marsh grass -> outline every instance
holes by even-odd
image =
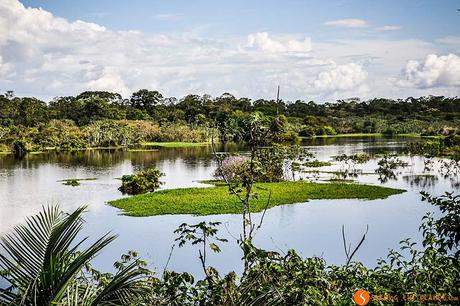
[[[216,186],[207,188],[187,188],[164,190],[108,202],[113,206],[123,210],[123,214],[131,216],[147,216],[171,214],[209,215],[214,214],[238,214],[242,212],[242,207],[236,198],[230,194],[226,186]],[[405,190],[368,185],[335,183],[311,183],[299,181],[295,182],[261,183],[254,184],[254,191],[258,193],[258,198],[251,201],[251,212],[260,212],[264,210],[271,190],[272,194],[268,207],[270,208],[278,205],[298,203],[302,203],[312,199],[378,199],[405,192]]]
[[[80,185],[80,181],[88,181],[97,180],[97,178],[73,178],[69,179],[60,180],[57,182],[62,182],[62,184],[67,186],[71,186],[75,187]]]
[[[327,161],[311,160],[313,161],[308,161],[303,163],[303,166],[311,168],[317,167],[321,167],[330,166],[333,164],[331,162]]]
[[[154,147],[174,148],[183,148],[194,147],[205,146],[209,145],[209,142],[146,142],[142,143],[142,146],[147,147],[151,146]]]
[[[130,149],[127,151],[132,152],[157,152],[160,150],[156,149]]]

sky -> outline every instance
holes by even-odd
[[[365,100],[377,97],[396,98],[430,95],[460,96],[460,0],[425,1],[421,0],[378,1],[350,0],[323,1],[279,0],[252,1],[180,0],[159,1],[135,0],[125,1],[91,0],[0,0],[0,93],[11,89],[17,96],[34,96],[47,100],[57,96],[75,95],[86,90],[104,90],[121,93],[126,98],[134,91],[144,88],[160,91],[165,96],[181,97],[187,94],[208,94],[215,96],[227,92],[239,97],[274,99],[277,86],[281,86],[281,97],[285,100],[312,100],[322,102],[358,97]]]

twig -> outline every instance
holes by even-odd
[[[368,232],[369,227],[367,224],[366,229],[366,230],[362,237],[360,241],[351,254],[350,256],[351,244],[351,242],[349,245],[347,250],[344,225],[342,225],[342,236],[344,249],[346,257],[346,265],[347,267],[350,263],[355,254],[362,245],[365,239]]]
[[[168,258],[163,270],[163,274],[165,273],[171,259],[172,255],[175,245],[176,244],[173,244],[170,251]]]

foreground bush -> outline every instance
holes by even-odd
[[[161,184],[160,179],[164,174],[159,170],[155,168],[151,168],[132,175],[123,175],[121,179],[122,181],[122,186],[118,189],[124,193],[133,195],[155,191]]]

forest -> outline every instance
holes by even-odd
[[[414,135],[431,136],[455,134],[460,121],[460,99],[456,97],[433,96],[392,100],[393,99],[373,99],[361,102],[358,98],[322,103],[311,101],[291,101],[241,98],[225,93],[218,97],[189,95],[179,99],[172,97],[164,97],[160,92],[142,89],[124,99],[120,94],[102,91],[88,91],[75,96],[57,97],[47,102],[31,97],[16,97],[13,92],[8,92],[0,96],[0,152],[19,151],[33,152],[53,149],[62,150],[73,150],[103,147],[136,147],[145,142],[208,142],[211,133],[217,134],[222,143],[242,140],[236,131],[241,127],[241,123],[252,113],[257,112],[272,120],[277,119],[276,127],[280,142],[296,142],[301,137],[331,136],[341,134],[353,134]]]

